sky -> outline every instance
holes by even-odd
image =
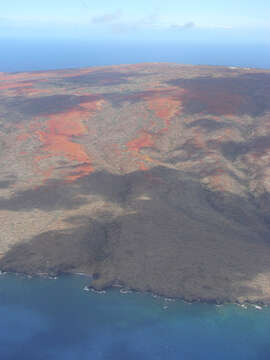
[[[165,43],[177,41],[207,43],[215,42],[250,43],[270,43],[270,0],[264,0],[183,0],[137,0],[133,1],[123,0],[15,0],[6,1],[0,0],[0,37],[5,38],[13,37],[36,38],[72,38],[95,41],[115,41],[160,42]]]

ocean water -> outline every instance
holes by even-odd
[[[0,72],[6,72],[27,71],[82,67],[121,64],[132,64],[140,62],[171,62],[189,64],[219,65],[264,68],[270,68],[270,45],[264,44],[249,45],[245,44],[227,44],[223,45],[215,44],[191,44],[178,42],[169,44],[141,43],[136,44],[118,43],[95,43],[91,41],[59,40],[51,40],[41,39],[37,40],[23,39],[0,39],[0,48],[1,52],[0,63]]]
[[[270,360],[270,308],[259,310],[251,307],[246,310],[236,305],[217,306],[206,304],[188,304],[181,301],[168,301],[163,298],[155,298],[148,294],[131,293],[122,295],[118,290],[109,291],[105,294],[99,294],[83,291],[84,286],[89,283],[89,278],[81,276],[63,276],[56,280],[40,278],[27,278],[19,276],[4,275],[0,277],[0,360],[78,360],[90,359],[131,360],[135,359],[210,360],[256,360]]]

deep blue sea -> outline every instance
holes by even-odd
[[[84,286],[89,283],[89,278],[82,276],[65,276],[55,280],[40,278],[25,278],[20,276],[0,275],[0,360],[87,360],[106,359],[115,360],[152,360],[157,359],[182,360],[270,360],[270,307],[259,310],[251,307],[246,310],[236,305],[217,306],[204,304],[190,304],[179,301],[168,301],[162,298],[155,298],[149,294],[130,293],[122,295],[118,290],[108,291],[105,295],[84,291]]]
[[[89,41],[31,39],[0,39],[0,72],[9,72],[54,69],[121,64],[132,64],[140,62],[171,62],[189,64],[219,65],[264,68],[270,68],[270,45],[262,44],[251,45],[243,44],[227,44],[223,45],[215,44],[203,44],[173,43],[169,44],[155,43],[150,44],[146,43],[129,44],[125,43],[96,43]]]

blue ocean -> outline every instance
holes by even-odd
[[[82,360],[91,359],[130,360],[134,359],[207,360],[215,359],[222,360],[270,360],[270,308],[257,309],[251,306],[246,309],[236,305],[217,306],[208,304],[190,304],[180,301],[154,297],[150,294],[131,293],[123,294],[117,289],[100,294],[84,290],[84,286],[89,284],[90,279],[83,276],[63,276],[58,279],[32,278],[4,274],[0,278],[0,360]]]
[[[1,53],[0,62],[0,72],[9,72],[43,70],[95,66],[123,64],[132,64],[140,62],[169,62],[198,65],[215,65],[234,66],[262,68],[270,68],[270,45],[264,44],[258,44],[254,45],[246,44],[193,44],[177,42],[168,44],[156,43],[135,43],[131,44],[125,43],[99,43],[91,41],[68,40],[24,39],[8,39],[0,38],[0,49]]]

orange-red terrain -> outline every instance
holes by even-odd
[[[100,109],[101,101],[94,102],[80,104],[81,109],[72,109],[68,112],[50,115],[47,121],[45,130],[36,130],[35,134],[37,134],[42,145],[41,152],[46,154],[36,156],[34,160],[39,161],[51,157],[62,157],[66,160],[72,162],[76,162],[80,165],[72,173],[67,176],[67,179],[72,181],[89,174],[94,170],[91,161],[91,159],[83,145],[72,141],[72,138],[78,138],[88,133],[87,126],[83,123],[86,121],[99,109]]]
[[[102,288],[116,284],[171,296],[178,296],[189,300],[270,302],[270,70],[164,64],[138,64],[130,65],[24,73],[0,73],[0,221],[2,228],[0,239],[0,269],[36,274],[84,271],[95,275],[94,287]]]

